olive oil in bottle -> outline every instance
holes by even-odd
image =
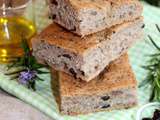
[[[35,25],[30,21],[23,17],[19,16],[13,16],[11,17],[0,17],[0,63],[7,63],[11,61],[16,57],[18,57],[22,55],[23,53],[23,51],[21,47],[21,40],[25,38],[26,39],[29,41],[35,35],[36,31]]]

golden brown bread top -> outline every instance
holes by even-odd
[[[108,9],[108,11],[111,7],[111,6],[115,5],[118,6],[116,5],[120,6],[126,4],[134,4],[140,6],[141,6],[140,2],[137,0],[70,0],[68,1],[72,4],[70,5],[73,5],[75,9],[79,10],[82,9],[86,9],[84,8],[89,9],[95,9],[102,10],[106,10],[107,7]]]
[[[58,83],[59,80],[59,89],[62,96],[67,96],[84,95],[88,95],[101,94],[115,90],[117,90],[125,88],[136,87],[136,80],[133,72],[132,71],[130,64],[129,66],[129,61],[127,53],[109,65],[107,69],[102,72],[98,77],[94,79],[89,82],[81,81],[83,80],[77,79],[75,81],[75,78],[63,72],[58,72],[58,73],[57,77],[53,68],[52,71],[52,76],[56,77]]]
[[[111,35],[116,35],[116,33],[121,32],[119,31],[124,30],[127,28],[131,28],[138,24],[143,22],[143,18],[138,18],[140,19],[137,19],[132,22],[127,22],[120,25],[116,25],[116,26],[109,29],[106,29],[100,32],[90,35],[83,37],[83,38],[76,35],[54,23],[50,25],[45,29],[38,35],[34,38],[32,39],[33,47],[34,45],[38,45],[42,42],[48,43],[48,44],[52,45],[68,50],[68,51],[82,55],[86,53],[89,50],[97,47],[99,43],[106,42],[107,39],[108,41],[111,39]]]

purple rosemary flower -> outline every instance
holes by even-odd
[[[36,77],[37,72],[36,71],[27,70],[27,71],[20,72],[19,78],[19,82],[22,84],[27,84],[31,79],[32,81],[34,77]]]

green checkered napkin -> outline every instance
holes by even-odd
[[[35,107],[41,111],[45,113],[52,118],[58,120],[135,120],[136,111],[144,104],[148,102],[147,101],[149,97],[150,92],[149,91],[149,87],[148,89],[144,89],[142,88],[138,90],[139,105],[138,107],[127,110],[116,111],[108,112],[100,112],[87,115],[81,115],[76,117],[66,116],[61,116],[58,112],[57,105],[51,91],[50,82],[50,76],[48,75],[44,75],[45,81],[37,83],[37,90],[38,91],[34,92],[31,91],[14,81],[9,80],[9,78],[3,74],[3,67],[5,67],[1,65],[0,68],[0,87],[24,101]],[[145,62],[147,59],[146,55],[147,55],[151,53],[155,50],[151,45],[151,44],[147,38],[146,36],[144,41],[142,41],[138,42],[133,48],[129,50],[130,60],[134,71],[139,82],[143,80],[145,77],[147,73],[140,67],[145,64]],[[156,23],[160,25],[160,10],[157,8],[152,7],[144,3],[144,14],[146,27],[145,30],[145,36],[148,34],[152,35],[155,40],[160,44],[160,38],[158,38],[158,32],[156,31],[155,24]],[[44,1],[40,0],[36,2],[36,14],[37,26],[39,27],[39,31],[46,26],[51,22],[47,18],[47,10]]]

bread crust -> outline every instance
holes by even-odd
[[[116,59],[121,55],[127,51],[136,41],[141,39],[143,35],[143,31],[141,27],[143,26],[143,18],[139,18],[131,22],[124,23],[102,31],[91,35],[86,36],[82,38],[70,32],[54,23],[48,26],[48,27],[32,40],[33,52],[35,57],[39,60],[43,61],[56,69],[60,71],[63,71],[78,78],[80,78],[85,81],[89,81],[91,80],[95,77],[112,61]]]
[[[72,32],[77,34],[78,35],[83,36],[97,32],[106,29],[104,28],[109,28],[115,25],[120,24],[124,22],[131,21],[141,16],[143,9],[142,5],[141,4],[138,0],[56,0],[58,4],[55,4],[49,3],[50,11],[51,16],[54,16],[53,21],[59,24]]]
[[[113,91],[119,89],[131,87],[131,88],[136,86],[137,84],[134,74],[130,65],[129,64],[129,59],[127,54],[124,54],[118,59],[113,62],[107,67],[106,67],[104,71],[100,73],[100,75],[93,79],[89,82],[86,82],[80,79],[76,79],[72,76],[67,74],[67,73],[62,72],[58,72],[58,76],[60,87],[60,92],[62,96],[66,96],[85,95],[98,94],[100,93]],[[56,70],[52,69],[52,72],[55,73],[55,71]]]
[[[118,59],[113,62],[96,78],[87,83],[87,82],[83,81],[79,79],[77,80],[73,77],[63,72],[57,72],[56,70],[52,69],[51,71],[53,79],[52,80],[53,92],[57,100],[61,113],[64,114],[72,115],[85,114],[92,112],[108,110],[128,108],[133,106],[137,104],[137,100],[136,89],[137,84],[136,79],[129,63],[128,55],[124,54]],[[104,108],[105,105],[109,105],[108,107]],[[113,102],[114,100],[115,98],[115,102]]]

